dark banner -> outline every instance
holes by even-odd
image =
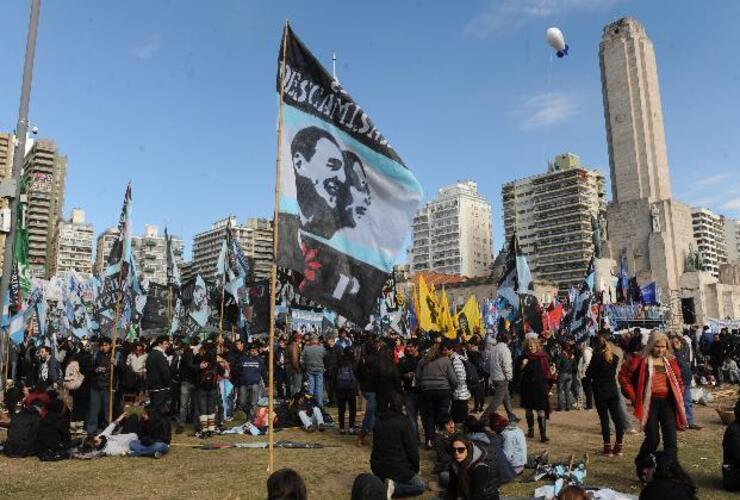
[[[164,330],[169,326],[168,313],[168,306],[169,292],[166,286],[154,283],[150,283],[141,321],[141,328],[144,330]],[[174,309],[174,294],[170,308]]]
[[[297,292],[359,324],[364,324],[377,307],[377,299],[391,270],[422,196],[419,183],[365,113],[319,63],[290,29],[286,27],[276,88],[284,97],[281,127],[279,221],[278,265],[298,272],[304,277]],[[286,58],[282,65],[283,47]]]

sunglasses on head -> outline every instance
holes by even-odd
[[[465,447],[455,447],[454,446],[453,451],[457,453],[462,453],[467,451],[467,448]]]

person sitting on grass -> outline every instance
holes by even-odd
[[[416,496],[421,494],[425,491],[426,485],[419,473],[420,467],[420,459],[417,438],[414,433],[410,420],[403,412],[403,397],[394,391],[389,394],[388,406],[379,415],[374,427],[374,433],[370,463],[372,472],[385,482],[386,498],[391,498],[395,492],[395,496]]]
[[[740,491],[740,400],[738,400],[734,407],[735,421],[727,427],[723,439],[723,457],[722,466],[723,486],[726,491]]]
[[[60,397],[54,397],[47,406],[47,411],[45,416],[40,420],[35,441],[35,450],[38,457],[43,460],[49,460],[69,457],[69,450],[71,446],[70,429],[70,415],[69,410]]]
[[[453,458],[451,452],[451,439],[456,431],[455,423],[452,417],[448,416],[440,426],[433,439],[433,445],[435,453],[434,469],[434,473],[437,474],[439,486],[445,489],[449,482],[449,467]]]
[[[525,435],[516,422],[510,423],[506,417],[494,412],[489,416],[489,426],[493,432],[501,436],[502,440],[502,450],[508,461],[517,475],[522,473],[527,462],[527,445]]]
[[[461,434],[457,434],[452,439],[451,445],[453,460],[450,466],[450,479],[447,489],[445,498],[451,500],[463,499],[468,500],[499,500],[498,486],[489,484],[489,466],[485,463],[486,452]]]
[[[139,439],[133,441],[128,445],[132,456],[159,458],[168,453],[171,439],[171,425],[169,419],[157,408],[148,405],[144,410],[140,420],[140,430],[138,433]]]
[[[267,500],[307,500],[308,498],[306,487],[304,482],[300,475],[293,469],[284,468],[271,474],[267,481],[267,487],[268,493]]]
[[[293,399],[289,408],[293,421],[300,420],[304,430],[308,432],[319,431],[324,432],[324,423],[322,411],[317,405],[315,401],[309,394],[303,393],[299,393]]]
[[[694,482],[679,464],[673,453],[664,451],[659,451],[647,456],[640,465],[647,483],[639,495],[639,500],[662,500],[668,498],[672,500],[694,500],[698,498],[696,494],[697,488]]]

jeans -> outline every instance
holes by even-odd
[[[405,402],[406,412],[411,422],[414,434],[418,438],[418,421],[419,413],[420,393],[416,392],[406,392],[405,395]]]
[[[647,421],[645,427],[645,437],[634,463],[640,464],[644,458],[657,450],[660,442],[660,434],[662,434],[664,452],[669,455],[675,458],[677,453],[676,417],[673,400],[670,398],[652,398]]]
[[[573,403],[573,395],[572,391],[573,379],[572,374],[566,373],[559,376],[557,380],[557,408],[570,410]],[[566,405],[563,405],[564,401]]]
[[[691,389],[690,384],[686,384],[684,388],[684,393],[683,397],[684,407],[688,423],[690,426],[694,424],[693,405],[691,395]]]
[[[288,382],[287,372],[285,368],[277,367],[274,372],[276,393],[278,399],[285,399],[287,391],[287,380]]]
[[[261,392],[261,388],[260,384],[255,384],[251,385],[242,385],[238,386],[238,404],[245,414],[246,421],[250,422],[253,420],[256,409],[256,405],[259,400]]]
[[[323,407],[323,394],[324,372],[314,372],[306,371],[307,383],[307,390],[308,394],[312,396],[316,402],[319,407]]]
[[[292,368],[288,368],[287,374],[288,376],[288,396],[292,397],[301,392],[303,387],[303,376],[301,372],[295,372]]]
[[[88,418],[86,430],[89,435],[95,434],[99,425],[98,421],[98,417],[101,410],[105,412],[108,421],[112,421],[111,415],[108,415],[109,409],[109,393],[107,389],[90,388],[90,402]]]
[[[402,497],[405,496],[418,496],[425,492],[426,488],[426,484],[420,475],[417,473],[407,482],[403,482],[394,481],[394,496]]]
[[[356,390],[336,390],[336,397],[338,408],[339,428],[341,430],[345,429],[345,414],[348,406],[349,408],[349,428],[351,429],[355,427],[356,421]]]
[[[186,381],[182,381],[180,384],[180,389],[179,393],[180,405],[179,412],[177,418],[177,423],[181,425],[185,424],[193,414],[199,414],[194,409],[196,398],[194,398],[195,388],[193,383]]]
[[[365,414],[363,420],[361,424],[361,428],[362,432],[366,434],[371,432],[374,428],[376,408],[377,408],[376,393],[374,392],[367,392],[363,391],[362,394],[366,402]]]
[[[217,405],[218,393],[217,389],[199,389],[197,395],[198,393],[198,399],[199,415],[208,415],[215,414]]]
[[[596,408],[600,421],[603,443],[610,443],[611,439],[609,418],[610,414],[614,423],[616,431],[616,443],[622,443],[624,435],[624,426],[619,407],[619,397],[606,400],[596,399]]]
[[[435,432],[435,426],[440,425],[449,415],[451,399],[450,391],[445,390],[422,391],[422,397],[424,408],[424,416],[423,420],[425,436],[425,441],[428,442],[433,440]]]
[[[486,409],[481,417],[481,422],[487,422],[489,414],[496,412],[502,403],[510,421],[517,420],[517,418],[513,411],[509,389],[509,382],[505,380],[496,380],[491,382],[491,386],[493,393],[492,401]]]
[[[309,417],[306,411],[302,410],[298,412],[299,417],[301,421],[304,426],[304,428],[309,429],[313,425],[319,426],[324,424],[323,416],[320,407],[313,407],[312,415]]]
[[[129,443],[129,448],[133,456],[139,457],[154,456],[155,452],[158,452],[163,455],[168,453],[169,449],[169,445],[161,441],[157,441],[150,445],[143,445],[138,439]]]

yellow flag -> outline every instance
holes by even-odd
[[[417,316],[419,327],[425,331],[440,331],[439,322],[439,305],[434,294],[428,288],[423,276],[419,275]]]
[[[446,294],[446,290],[443,288],[439,305],[440,309],[440,330],[442,334],[451,339],[456,339],[456,330],[451,314],[447,295]]]
[[[475,330],[482,332],[482,323],[480,310],[475,296],[471,295],[463,307],[455,316],[455,328],[462,330],[463,339],[467,341],[472,337]]]

